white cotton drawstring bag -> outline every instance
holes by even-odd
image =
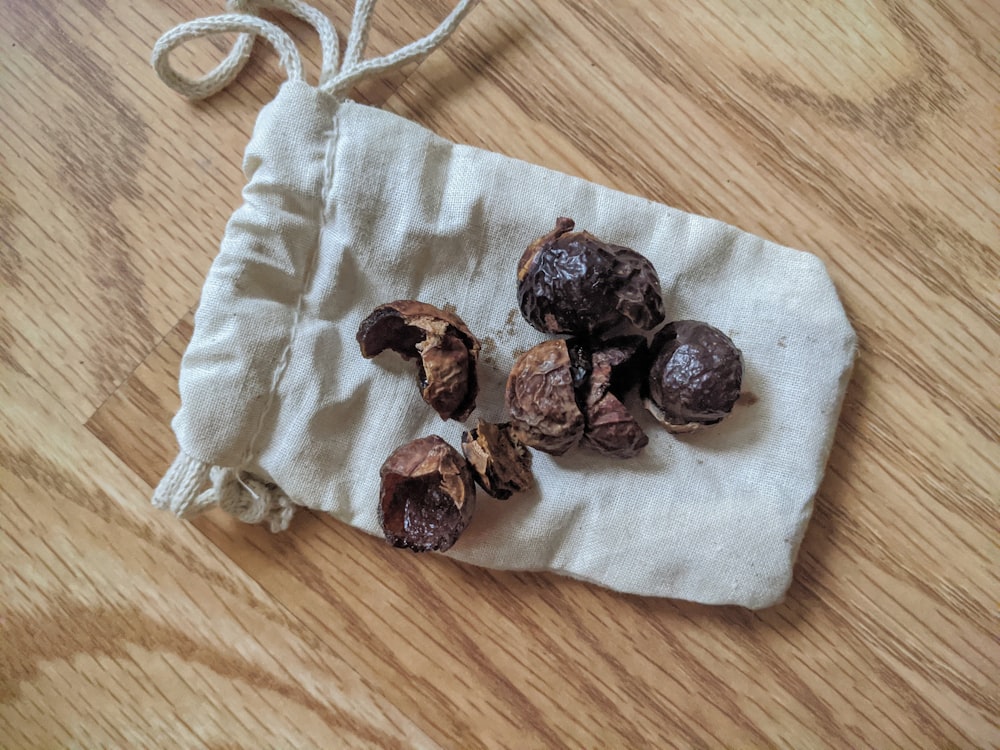
[[[525,247],[565,215],[606,242],[632,247],[652,260],[662,281],[668,319],[701,319],[728,333],[744,354],[744,391],[754,395],[718,426],[687,436],[671,436],[635,404],[629,404],[651,440],[639,457],[625,461],[578,449],[560,457],[534,452],[535,489],[501,503],[481,494],[472,523],[447,555],[488,568],[553,571],[625,592],[755,608],[776,604],[784,595],[825,467],[855,351],[855,336],[823,264],[815,256],[776,245],[730,226],[494,153],[447,142],[411,121],[344,98],[357,82],[421,57],[443,42],[474,3],[463,0],[431,35],[381,59],[362,60],[374,0],[358,0],[342,64],[336,34],[325,15],[295,0],[233,0],[227,14],[182,24],[158,40],[153,65],[166,83],[189,98],[209,97],[235,78],[259,35],[275,46],[289,79],[260,113],[243,162],[248,182],[208,275],[180,375],[181,407],[173,423],[181,451],[155,492],[154,504],[187,518],[216,504],[243,521],[284,530],[298,505],[322,511],[371,534],[379,534],[379,466],[395,448],[415,438],[437,433],[457,448],[465,425],[443,421],[420,399],[411,365],[390,354],[365,361],[354,338],[360,321],[381,303],[410,298],[454,309],[484,343],[476,417],[504,422],[504,384],[516,354],[547,338],[520,319],[516,298],[516,263]],[[222,32],[241,32],[231,54],[199,82],[180,77],[169,66],[169,51],[189,39]],[[281,29],[255,15],[263,7],[288,11],[316,27],[323,46],[322,72],[317,86],[306,83],[296,46]]]

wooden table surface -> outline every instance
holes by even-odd
[[[449,42],[422,62],[356,90],[354,97],[411,118],[450,139],[505,153],[727,222],[824,259],[859,335],[860,350],[829,465],[786,602],[762,612],[625,596],[552,575],[489,572],[436,556],[412,556],[318,514],[302,513],[284,535],[240,524],[215,511],[188,524],[151,508],[148,497],[177,449],[168,422],[177,407],[176,376],[202,282],[242,185],[241,155],[258,111],[281,83],[274,54],[261,48],[233,86],[204,104],[189,104],[159,83],[147,62],[160,32],[211,10],[202,2],[0,0],[0,747],[759,747],[1000,747],[1000,375],[1000,261],[997,248],[1000,6],[988,0],[851,0],[847,2],[483,0]],[[377,13],[370,46],[381,55],[430,30],[447,12],[450,0],[384,0]],[[221,41],[198,43],[178,58],[187,70],[206,70],[226,49]],[[319,46],[306,25],[280,17],[300,44],[314,76]],[[349,26],[350,0],[323,0],[341,31]]]

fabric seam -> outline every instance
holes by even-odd
[[[249,441],[241,463],[244,469],[248,468],[256,458],[258,441],[263,432],[274,403],[281,382],[290,362],[291,352],[301,320],[306,295],[314,275],[320,253],[327,214],[327,201],[332,188],[336,148],[339,137],[340,112],[338,107],[334,114],[330,129],[327,133],[320,196],[317,236],[307,260],[305,269],[286,343],[279,357],[265,403],[262,409],[254,432]]]

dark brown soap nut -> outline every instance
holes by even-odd
[[[506,384],[506,405],[511,417],[511,432],[515,437],[528,446],[556,455],[561,455],[579,443],[584,429],[584,417],[577,403],[569,351],[565,340],[557,339],[542,342],[520,356],[514,364]]]
[[[672,433],[686,433],[717,423],[730,413],[740,394],[743,371],[742,354],[729,337],[709,324],[700,321],[684,320],[667,324],[654,338],[651,348],[651,363],[648,379],[644,386],[644,402],[648,410]]]
[[[480,419],[476,428],[463,433],[462,450],[472,470],[474,478],[483,490],[493,497],[502,500],[509,499],[514,493],[529,489],[533,484],[530,450],[511,434],[510,423],[495,424],[486,422]]]
[[[585,416],[585,428],[581,445],[595,450],[603,454],[619,458],[631,458],[639,454],[648,443],[648,437],[622,401],[627,391],[637,382],[644,358],[645,341],[639,337],[628,337],[610,341],[600,349],[592,353],[589,376],[583,388],[582,406]]]
[[[438,436],[432,435],[409,442],[398,448],[388,457],[381,467],[380,520],[386,540],[395,547],[408,548],[415,552],[447,550],[454,544],[471,520],[475,506],[475,487],[470,469],[460,453]]]
[[[631,249],[606,243],[586,232],[573,232],[574,220],[560,217],[554,230],[531,243],[520,258],[517,271],[519,307],[526,321],[542,332],[593,336],[627,323],[647,332],[665,320],[659,279],[653,266],[646,258]]]
[[[458,316],[425,303],[412,300],[401,300],[378,306],[361,324],[356,335],[363,357],[372,358],[388,348],[406,358],[418,360],[418,380],[422,397],[442,418],[463,421],[473,411],[478,393],[477,364],[481,344]]]

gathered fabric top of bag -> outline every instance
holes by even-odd
[[[287,528],[298,505],[318,510],[378,536],[379,466],[400,444],[435,433],[455,447],[475,418],[505,422],[504,385],[517,354],[548,338],[521,320],[515,293],[517,260],[527,245],[565,215],[606,242],[628,246],[648,257],[660,276],[668,320],[701,319],[728,333],[744,355],[744,399],[720,425],[686,436],[669,435],[636,402],[628,404],[650,439],[640,456],[625,461],[578,449],[560,457],[534,452],[535,488],[501,503],[481,493],[471,525],[447,556],[496,569],[549,570],[630,593],[759,608],[782,600],[824,471],[855,353],[855,336],[823,263],[813,255],[777,245],[731,226],[495,153],[448,142],[411,121],[345,98],[357,82],[421,58],[446,40],[475,2],[462,0],[431,34],[381,58],[363,59],[374,0],[359,0],[341,60],[337,34],[325,15],[297,0],[229,0],[226,14],[181,24],[155,45],[152,64],[165,83],[189,98],[206,98],[226,87],[244,67],[257,35],[273,44],[289,79],[259,115],[243,161],[247,183],[206,281],[180,374],[181,408],[173,423],[181,451],[154,494],[154,504],[186,518],[216,506],[249,523],[267,522],[275,532]],[[454,310],[483,342],[478,407],[467,424],[441,420],[418,396],[412,365],[387,354],[365,361],[354,338],[360,323],[377,305],[410,298]],[[169,52],[194,37],[238,32],[232,52],[203,79],[187,79],[170,67]],[[263,7],[292,13],[318,30],[323,62],[317,84],[305,82],[298,50],[284,30],[256,15]]]

